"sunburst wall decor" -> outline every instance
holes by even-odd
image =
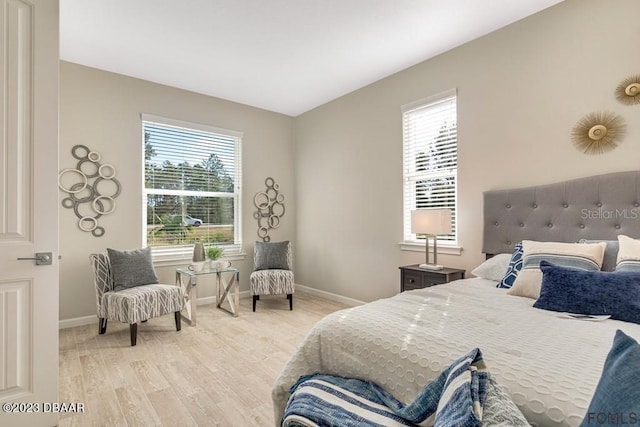
[[[600,154],[614,149],[622,139],[626,131],[626,123],[622,117],[612,112],[604,111],[600,111],[591,113],[582,118],[574,127],[572,133],[572,139],[575,147],[586,154]]]
[[[627,105],[640,104],[640,73],[629,77],[624,80],[616,87],[615,92],[616,98],[622,103]]]

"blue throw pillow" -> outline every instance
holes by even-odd
[[[533,307],[554,311],[593,315],[610,315],[612,319],[636,323],[640,324],[640,272],[615,272],[587,271],[569,267],[557,266],[543,260],[540,264],[543,275],[540,295]]]
[[[637,341],[624,334],[621,330],[617,330],[612,347],[606,359],[601,376],[581,427],[626,424],[636,424],[640,418],[640,363],[640,346]]]
[[[501,288],[511,288],[516,279],[518,272],[522,269],[523,261],[523,247],[521,241],[515,245],[510,262],[505,275],[496,287]]]

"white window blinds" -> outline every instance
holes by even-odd
[[[188,253],[194,242],[210,243],[223,246],[227,249],[239,249],[241,245],[240,222],[240,194],[241,174],[240,153],[241,133],[147,115],[143,115],[144,185],[143,191],[144,199],[144,237],[148,246],[154,247],[154,254],[161,252],[170,253]]]
[[[424,241],[424,236],[417,236],[411,233],[410,211],[415,209],[432,208],[448,208],[452,210],[452,234],[445,236],[438,236],[438,240],[457,244],[456,211],[457,144],[457,133],[456,90],[454,89],[402,107],[403,127],[404,203],[404,241]]]

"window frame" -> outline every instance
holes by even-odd
[[[453,176],[455,180],[453,192],[454,202],[452,220],[452,238],[442,239],[438,236],[439,253],[460,254],[461,250],[458,245],[459,241],[458,212],[458,155],[459,147],[457,107],[457,89],[453,88],[402,106],[401,108],[402,130],[403,185],[403,239],[400,246],[404,250],[413,250],[424,251],[425,238],[416,236],[411,230],[411,210],[416,209],[415,182],[427,178],[435,178],[439,176]],[[412,112],[433,106],[453,99],[456,119],[455,141],[456,155],[455,168],[450,168],[445,172],[434,170],[418,172],[414,166],[408,162],[409,151],[417,151],[412,147],[407,147],[410,142],[406,133],[406,116]],[[411,163],[416,163],[414,158]]]
[[[150,123],[167,126],[212,133],[235,139],[235,166],[236,174],[234,181],[234,191],[232,197],[234,201],[234,242],[230,244],[220,244],[224,249],[224,256],[228,259],[234,259],[243,258],[242,225],[242,144],[243,132],[225,129],[203,124],[169,118],[145,113],[141,113],[140,117],[141,131],[142,173],[142,214],[141,218],[142,224],[142,236],[143,246],[147,246],[147,196],[151,194],[159,194],[193,196],[195,192],[188,190],[167,190],[147,189],[145,181],[146,168],[144,151],[145,123]],[[154,261],[166,262],[188,260],[192,259],[193,251],[193,243],[180,245],[166,246],[151,246]],[[200,195],[207,197],[220,197],[222,193],[216,192],[196,192]]]

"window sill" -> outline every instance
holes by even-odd
[[[190,253],[188,256],[180,256],[176,254],[167,255],[153,255],[153,265],[157,267],[166,267],[183,266],[192,262],[192,257]],[[223,255],[222,259],[230,261],[243,261],[246,257],[246,253],[242,252],[235,252],[233,253],[227,253]]]
[[[458,246],[448,244],[440,243],[438,245],[438,254],[443,254],[460,256],[463,248]],[[425,244],[422,242],[415,242],[405,241],[399,243],[400,249],[404,251],[425,252]],[[433,249],[433,245],[430,244],[429,247],[430,253]]]

